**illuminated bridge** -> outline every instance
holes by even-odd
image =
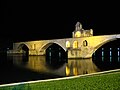
[[[10,50],[6,53],[11,54],[11,53],[14,54],[23,54],[27,52],[29,56],[30,55],[46,55],[46,49],[53,44],[57,44],[59,46],[67,53],[69,59],[70,58],[88,58],[92,57],[93,53],[99,48],[103,45],[109,42],[117,39],[120,38],[120,34],[107,35],[103,35],[93,36],[93,31],[92,29],[88,30],[84,30],[82,27],[82,24],[79,22],[77,22],[76,26],[75,24],[75,29],[72,33],[72,38],[55,39],[49,40],[38,40],[34,41],[20,42],[13,43],[13,50]],[[27,49],[23,49],[26,47],[27,47]]]

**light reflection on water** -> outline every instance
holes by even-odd
[[[46,60],[45,56],[30,56],[28,57],[28,61],[27,62],[23,62],[23,60],[21,56],[20,55],[21,59],[20,57],[19,60],[15,57],[14,59],[13,57],[13,64],[19,67],[28,69],[36,72],[45,73],[54,74],[58,75],[65,76],[65,72],[64,72],[66,64],[64,61],[64,64],[61,64],[63,65],[56,69],[50,68],[55,66],[51,66],[51,62],[46,62]],[[59,67],[59,63],[55,63],[58,64]]]
[[[98,67],[97,69],[97,66],[93,63],[92,58],[88,58],[90,59],[68,59],[68,63],[66,65],[66,74],[67,76],[71,75],[69,76],[78,75],[87,74],[96,72],[100,71]]]
[[[116,69],[119,69],[120,67],[120,57],[99,57],[95,56],[91,58],[87,59],[67,59],[56,57],[56,58],[41,56],[31,56],[27,57],[19,56],[12,56],[8,57],[2,57],[0,61],[0,73],[1,71],[0,78],[0,84],[7,83],[25,81],[38,80],[49,79],[62,77],[69,76],[73,76],[78,75],[87,74],[104,71]],[[10,77],[7,76],[10,75]]]
[[[36,72],[45,73],[54,74],[62,76],[67,76],[80,75],[85,74],[92,73],[100,71],[100,69],[93,63],[92,58],[86,59],[68,59],[68,61],[67,62],[60,60],[56,59],[52,61],[53,60],[48,59],[50,60],[46,60],[45,56],[30,56],[29,55],[28,60],[23,60],[26,59],[20,56],[19,57],[17,56],[18,57],[13,57],[13,64],[22,68],[25,68]]]

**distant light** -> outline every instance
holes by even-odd
[[[48,49],[51,50],[51,48]]]
[[[119,48],[116,49],[120,50]]]
[[[112,52],[110,50],[110,56],[112,56]]]
[[[112,48],[109,49],[112,50]]]
[[[49,52],[49,56],[51,56],[51,52]]]
[[[102,51],[102,58],[104,55],[104,51]]]
[[[104,48],[101,49],[104,50]]]
[[[110,62],[112,62],[112,57],[110,57]]]
[[[118,57],[119,55],[119,50],[118,52]]]
[[[61,57],[61,52],[59,52],[59,57]]]
[[[119,59],[120,59],[118,56],[118,61],[119,63]]]

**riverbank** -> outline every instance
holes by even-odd
[[[44,80],[36,81],[26,82],[22,82],[17,84],[5,85],[7,86],[3,85],[0,86],[0,90],[11,90],[15,89],[28,90],[99,90],[97,89],[102,90],[119,90],[120,88],[120,71],[119,69],[117,70],[108,71],[92,74],[80,75],[78,76],[70,77],[59,79],[61,78],[57,79],[53,80],[54,79],[50,80]]]

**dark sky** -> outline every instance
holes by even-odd
[[[82,23],[84,29],[93,29],[95,35],[113,34],[120,33],[119,27],[120,17],[119,10],[120,12],[120,7],[119,3],[115,2],[101,2],[103,1],[92,2],[88,1],[84,2],[78,1],[80,2],[74,1],[75,2],[67,1],[59,1],[55,0],[51,2],[51,0],[42,2],[35,0],[30,1],[22,0],[6,0],[1,0],[1,6],[0,10],[1,14],[0,33],[0,37],[1,45],[5,45],[5,43],[8,47],[10,43],[18,41],[25,41],[36,40],[47,39],[64,38],[68,38],[72,37],[72,31],[74,31],[76,22],[78,21]]]

